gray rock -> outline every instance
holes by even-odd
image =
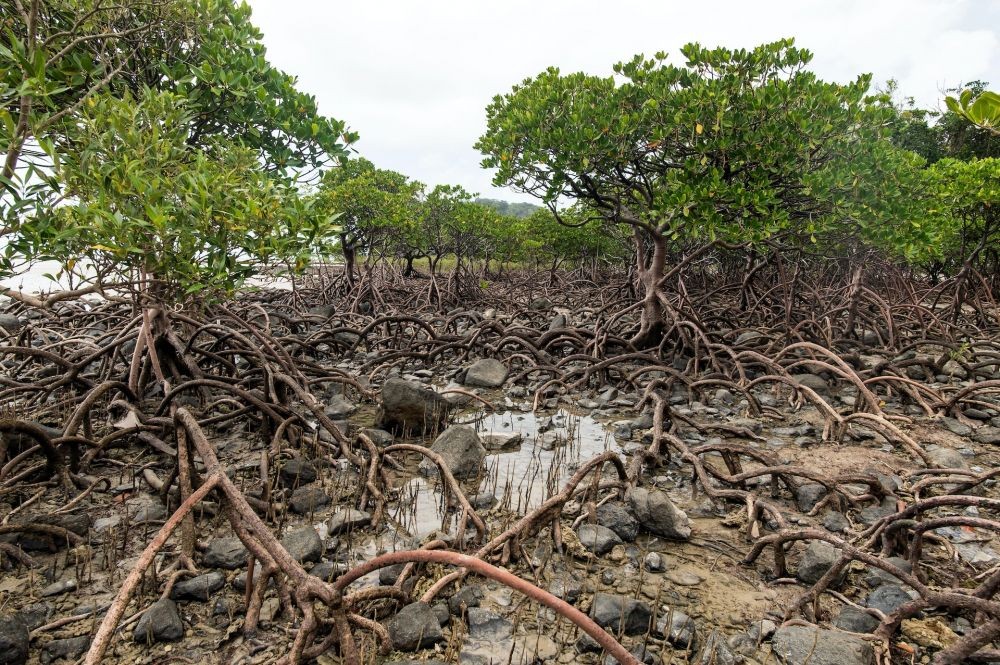
[[[171,598],[175,600],[191,600],[208,601],[212,594],[224,586],[226,579],[224,574],[216,571],[180,581],[176,583],[171,592]]]
[[[0,329],[1,329],[9,333],[17,333],[24,327],[25,323],[16,316],[8,314],[0,314]]]
[[[667,608],[666,612],[657,620],[656,631],[677,648],[684,649],[694,648],[696,640],[696,626],[693,619],[685,613],[677,609]]]
[[[543,311],[551,309],[553,305],[552,301],[545,297],[538,297],[529,302],[528,309],[536,311]]]
[[[388,631],[392,648],[401,651],[414,651],[432,646],[444,639],[440,624],[436,615],[426,603],[415,602],[404,607],[386,623],[386,627]]]
[[[772,637],[777,628],[777,624],[769,619],[764,619],[759,621],[755,621],[748,629],[747,634],[755,643],[759,643]]]
[[[347,418],[357,412],[359,406],[339,395],[335,395],[329,402],[323,412],[332,420],[342,420]]]
[[[639,529],[639,523],[626,503],[619,501],[611,501],[596,507],[596,519],[597,523],[612,530],[625,542],[631,542],[636,539]]]
[[[961,437],[967,437],[971,435],[972,431],[971,427],[961,422],[954,418],[948,417],[941,418],[942,425],[951,432]]]
[[[227,569],[231,570],[240,568],[246,565],[249,553],[237,537],[230,538],[215,538],[209,544],[203,558],[203,565],[207,567]]]
[[[484,492],[470,497],[469,501],[473,508],[478,511],[486,511],[490,510],[497,505],[499,501],[495,495],[489,492]]]
[[[548,330],[551,331],[560,329],[566,327],[568,322],[566,316],[562,314],[558,314],[550,320]]]
[[[549,592],[561,599],[573,604],[578,600],[584,589],[581,581],[575,577],[567,575],[555,579],[548,587]]]
[[[61,659],[74,660],[80,657],[89,648],[91,640],[90,636],[85,634],[75,637],[52,640],[44,645],[42,658],[43,662]]]
[[[864,580],[867,585],[872,588],[876,588],[885,584],[890,584],[901,585],[901,580],[880,568],[871,567],[866,570]],[[912,572],[912,568],[911,564],[908,560],[901,557],[890,557],[885,561],[895,566],[904,572]]]
[[[737,657],[728,644],[723,634],[717,631],[713,630],[705,640],[705,644],[698,656],[694,661],[697,665],[736,665],[737,661]]]
[[[490,451],[499,451],[512,450],[518,448],[521,444],[523,440],[523,434],[516,432],[505,432],[491,431],[480,434],[481,441],[484,447]]]
[[[447,428],[432,444],[431,450],[439,454],[444,460],[445,464],[455,477],[461,479],[476,476],[480,471],[486,452],[477,434],[473,428],[465,425],[456,425]],[[436,473],[437,466],[426,458],[421,464],[421,471],[427,474]]]
[[[483,588],[477,584],[469,584],[461,588],[448,599],[448,609],[454,615],[459,616],[469,609],[479,607],[481,601],[484,596]]]
[[[306,515],[314,513],[318,509],[330,504],[330,497],[321,489],[317,487],[300,487],[293,491],[289,504],[293,512],[302,515]]]
[[[299,562],[309,561],[314,562],[319,561],[322,556],[324,548],[321,538],[315,529],[309,525],[287,533],[280,542],[294,559]]]
[[[183,638],[184,628],[177,607],[173,600],[167,599],[161,599],[153,604],[140,618],[136,625],[133,634],[134,641],[143,644],[155,642],[175,641]]]
[[[871,633],[878,627],[879,621],[869,613],[850,606],[846,606],[841,611],[833,624],[838,628],[849,632],[862,633]]]
[[[0,618],[0,663],[9,663],[13,665],[24,665],[27,661],[29,649],[29,628],[19,614]]]
[[[296,487],[308,484],[314,482],[317,478],[317,474],[315,466],[308,460],[297,457],[288,460],[281,466],[279,474],[282,482],[286,487]]]
[[[821,396],[825,397],[830,396],[830,385],[821,377],[814,374],[796,374],[790,376],[794,381],[801,385],[811,389]]]
[[[891,496],[885,496],[879,505],[868,505],[860,511],[859,516],[862,522],[869,525],[874,523],[884,517],[897,513],[897,503],[895,498]]]
[[[599,524],[581,524],[577,530],[577,534],[583,546],[593,553],[600,556],[606,554],[612,550],[615,546],[623,543],[622,539],[612,530]]]
[[[802,626],[784,626],[777,630],[772,641],[772,651],[783,665],[872,665],[874,661],[874,654],[871,644],[865,640],[836,631]]]
[[[939,447],[927,452],[930,466],[945,469],[967,469],[968,465],[962,455],[956,450],[948,448]]]
[[[661,554],[657,552],[648,552],[643,560],[643,564],[646,570],[650,572],[663,572],[666,568],[665,560]]]
[[[347,565],[342,563],[327,561],[321,561],[308,572],[312,575],[326,582],[331,582],[347,571]]]
[[[824,528],[834,533],[840,533],[845,531],[850,527],[850,523],[842,513],[832,510],[824,514],[823,523]]]
[[[442,628],[448,625],[450,621],[450,614],[447,603],[443,602],[436,602],[431,608],[432,611],[438,619],[439,624]]]
[[[841,552],[826,541],[814,540],[808,545],[799,562],[796,577],[807,584],[812,584],[818,581],[834,564],[840,557]]]
[[[39,592],[40,597],[52,597],[73,591],[77,588],[78,584],[76,579],[67,579],[63,580],[60,580],[48,585]]]
[[[512,623],[493,611],[479,607],[470,607],[467,612],[467,620],[469,628],[469,636],[474,639],[484,640],[492,642],[498,642],[511,637],[513,633]]]
[[[389,378],[383,385],[381,393],[381,403],[377,426],[393,433],[404,433],[427,434],[441,429],[444,425],[449,407],[448,402],[439,394],[416,383],[397,378]]]
[[[806,482],[799,486],[796,491],[796,500],[799,510],[808,513],[825,497],[827,492],[825,486],[819,483],[811,482]]]
[[[991,445],[1000,444],[1000,427],[989,426],[985,426],[978,429],[974,435],[973,438],[978,442]]]
[[[643,528],[656,535],[675,540],[688,540],[691,535],[691,529],[690,522],[686,514],[672,503],[665,493],[659,490],[637,487],[629,490],[627,498],[634,514]]]
[[[143,494],[136,498],[125,502],[125,505],[134,522],[160,521],[166,518],[166,509],[158,497]]]
[[[365,428],[360,431],[361,433],[369,437],[377,446],[384,447],[392,444],[394,440],[394,436],[389,432],[382,429],[370,428]]]
[[[877,609],[888,615],[913,598],[910,595],[906,590],[899,586],[890,584],[885,584],[871,592],[864,603],[866,607]]]
[[[352,508],[342,508],[337,510],[329,520],[328,528],[330,535],[336,535],[358,529],[368,525],[371,521],[371,514],[367,512]]]
[[[495,359],[488,358],[479,360],[470,365],[466,371],[464,382],[466,386],[489,388],[496,388],[502,386],[507,377],[508,371],[507,367],[501,362]]]
[[[622,632],[626,634],[643,634],[648,630],[652,615],[651,609],[645,602],[624,596],[598,592],[594,596],[589,616],[601,627],[608,628],[613,632]]]

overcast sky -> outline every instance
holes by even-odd
[[[459,184],[486,197],[526,200],[530,198],[490,186],[491,176],[479,166],[481,155],[472,147],[484,128],[485,108],[493,96],[553,64],[564,70],[609,75],[613,64],[640,52],[650,55],[661,49],[673,55],[686,42],[698,41],[707,46],[749,47],[789,35],[814,53],[813,69],[825,78],[844,82],[863,72],[873,72],[876,81],[897,78],[902,92],[935,109],[941,104],[941,89],[979,78],[1000,85],[1000,0],[841,0],[778,2],[717,1],[541,0],[444,1],[432,0],[251,0],[255,22],[263,31],[271,62],[300,78],[300,88],[317,96],[322,113],[344,120],[362,136],[356,149],[381,167],[394,169],[430,185]]]

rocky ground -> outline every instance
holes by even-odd
[[[853,560],[819,598],[811,622],[789,617],[789,610],[840,558],[842,551],[822,538],[793,541],[786,551],[787,571],[778,569],[768,556],[746,561],[756,538],[780,527],[765,516],[758,526],[741,503],[709,497],[682,454],[653,456],[641,486],[622,488],[609,465],[591,483],[604,489],[571,499],[560,514],[558,534],[547,528],[520,543],[506,568],[582,610],[646,663],[868,665],[884,661],[888,645],[872,637],[882,618],[920,594],[881,568]],[[507,364],[491,358],[431,369],[388,371],[377,403],[366,402],[351,388],[320,391],[326,414],[343,432],[362,433],[381,448],[402,442],[426,445],[441,456],[493,536],[555,494],[582,464],[608,450],[628,464],[649,450],[655,434],[654,410],[641,393],[601,384],[588,391],[533,399],[540,382],[513,381]],[[78,662],[123,579],[169,514],[148,473],[157,460],[155,450],[113,447],[92,478],[106,480],[80,501],[37,484],[0,495],[2,524],[56,524],[79,536],[78,542],[56,542],[43,534],[0,529],[0,540],[31,556],[30,567],[4,557],[0,583],[0,663]],[[784,386],[765,383],[752,389],[755,406],[739,390],[691,388],[680,381],[665,395],[675,436],[689,449],[707,446],[703,468],[726,473],[730,458],[713,450],[732,442],[800,471],[805,482],[772,493],[772,474],[751,477],[732,485],[773,502],[793,529],[815,528],[851,542],[909,500],[921,466],[910,450],[860,425],[839,442],[823,441],[825,415],[813,402],[799,400]],[[263,444],[247,424],[211,432],[214,447],[247,497],[273,501],[272,527],[289,553],[315,576],[328,580],[381,553],[413,549],[435,540],[459,546],[475,535],[472,528],[458,529],[460,511],[434,464],[420,454],[396,453],[387,516],[377,527],[355,500],[364,479],[347,463],[318,453],[328,433],[316,430],[316,447],[281,452],[271,486],[261,485],[259,472]],[[163,579],[147,578],[104,660],[110,663],[272,663],[287,653],[294,634],[275,589],[266,594],[256,635],[244,635],[248,551],[210,501],[199,512],[195,561],[198,574],[180,575],[163,591]],[[609,663],[599,644],[561,616],[496,582],[473,575],[435,595],[431,603],[411,602],[397,611],[371,610],[387,631],[391,653],[381,655],[374,640],[361,640],[364,662],[525,663]],[[890,398],[883,411],[908,416],[905,432],[923,448],[933,467],[982,474],[1000,466],[1000,407],[985,397],[959,419],[929,415],[920,407]],[[920,576],[935,588],[968,586],[998,570],[1000,547],[995,529],[943,525],[923,545]],[[975,614],[929,610],[903,622],[893,648],[920,663],[974,629]],[[860,398],[857,387],[819,371],[794,376],[835,409],[848,414]],[[883,494],[874,500],[840,503],[826,484],[807,480],[810,473],[827,478],[857,474],[877,478]],[[445,570],[431,563],[425,575],[409,575],[400,587],[419,599]],[[354,588],[396,584],[402,565],[367,574]],[[400,433],[413,414],[449,413],[426,432]],[[370,357],[360,352],[337,367],[358,376]],[[963,380],[949,373],[919,378],[938,388]],[[997,499],[995,481],[985,480],[969,495]],[[861,372],[888,360],[878,355],[859,358]],[[948,514],[978,518],[981,509],[971,504]],[[177,551],[170,545],[157,555],[164,567]],[[333,648],[315,662],[341,662]],[[893,565],[910,572],[912,562],[896,557]],[[864,495],[864,481],[841,483]]]

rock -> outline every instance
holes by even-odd
[[[472,427],[465,425],[456,425],[447,428],[432,444],[431,450],[439,454],[444,460],[446,466],[457,479],[473,477],[479,473],[486,454],[486,450],[481,443],[478,435]],[[435,473],[438,466],[426,458],[421,464],[421,471],[427,474]]]
[[[952,646],[960,637],[938,617],[926,619],[906,619],[901,622],[901,633],[908,640],[928,649],[940,650]]]
[[[748,630],[747,634],[755,643],[759,643],[772,637],[777,628],[777,624],[769,619],[762,619],[764,620],[754,622]]]
[[[871,592],[864,603],[866,607],[877,609],[888,615],[906,603],[913,599],[906,590],[899,586],[891,584],[885,584]]]
[[[807,513],[813,509],[826,495],[827,491],[825,486],[819,483],[807,482],[799,486],[796,491],[796,499],[797,505],[800,511]]]
[[[335,395],[329,402],[324,410],[325,415],[333,420],[344,420],[357,412],[359,406],[339,395]]]
[[[748,331],[740,334],[736,339],[734,343],[735,346],[741,346],[759,339],[762,337],[761,333],[754,331]]]
[[[737,659],[736,655],[729,646],[723,634],[717,631],[713,630],[705,640],[705,644],[699,655],[693,662],[699,665],[736,665]]]
[[[17,333],[24,327],[25,323],[21,319],[16,316],[8,314],[0,314],[0,329],[1,329],[9,333]]]
[[[294,559],[300,563],[308,561],[315,562],[320,560],[324,549],[322,541],[314,527],[306,526],[287,533],[280,542]]]
[[[665,614],[661,615],[657,622],[656,631],[677,648],[688,649],[694,646],[696,638],[696,627],[692,618],[678,609],[668,608]]]
[[[566,316],[562,314],[557,314],[551,319],[548,327],[548,331],[552,331],[564,328],[567,326],[568,321]]]
[[[133,632],[133,638],[135,642],[145,644],[153,642],[175,641],[181,639],[184,633],[184,628],[175,601],[168,599],[161,599],[153,604],[140,618]]]
[[[650,607],[644,602],[624,596],[598,592],[594,596],[590,611],[590,616],[600,627],[609,628],[613,632],[622,632],[626,634],[643,634],[648,630],[652,614]]]
[[[826,541],[814,540],[808,545],[799,562],[796,576],[803,582],[810,584],[817,582],[834,564],[839,559],[841,552]]]
[[[380,447],[385,447],[392,444],[394,440],[394,437],[391,433],[381,429],[371,428],[362,428],[361,433],[367,436],[375,444]]]
[[[248,551],[237,537],[231,538],[216,538],[211,541],[203,557],[203,565],[210,568],[237,569],[245,566],[248,560]]]
[[[670,581],[679,586],[690,587],[696,586],[702,583],[704,580],[700,575],[687,571],[679,571],[675,570],[668,573],[667,577]]]
[[[78,584],[76,579],[66,579],[64,580],[60,580],[48,585],[39,592],[40,597],[52,597],[76,590]]]
[[[490,452],[512,450],[520,446],[523,440],[522,434],[515,432],[503,432],[492,431],[480,434],[480,438],[483,445]]]
[[[870,587],[874,589],[885,584],[891,584],[898,585],[902,584],[901,580],[880,568],[872,567],[866,570],[864,579],[865,583]],[[885,560],[904,572],[912,572],[912,568],[911,564],[908,560],[901,557],[891,557]]]
[[[862,522],[869,525],[874,523],[884,517],[897,513],[897,499],[891,496],[887,496],[882,499],[880,504],[867,506],[860,511],[859,516]]]
[[[125,502],[125,505],[132,519],[133,523],[138,522],[159,521],[167,519],[166,510],[159,498],[151,495],[145,495],[145,494]]]
[[[961,437],[967,437],[971,435],[972,431],[971,427],[961,422],[954,418],[948,417],[941,418],[942,425],[951,432]]]
[[[449,407],[448,402],[439,394],[416,383],[397,378],[389,378],[383,385],[381,393],[381,403],[377,426],[393,433],[404,433],[426,434],[443,428]]]
[[[308,572],[312,575],[326,582],[331,582],[347,571],[347,565],[342,563],[327,561],[321,561]]]
[[[287,487],[296,487],[308,484],[314,482],[317,478],[316,468],[310,461],[298,457],[287,460],[281,467],[279,473],[280,478],[283,484]]]
[[[511,637],[513,633],[512,623],[493,611],[479,607],[470,607],[467,612],[467,620],[469,628],[469,638],[484,640],[495,643]]]
[[[927,452],[930,467],[935,467],[945,469],[967,469],[968,465],[964,458],[958,451],[948,448],[939,447]]]
[[[832,510],[824,514],[823,523],[824,528],[834,533],[840,533],[845,531],[850,527],[850,523],[842,513]]]
[[[486,511],[490,510],[497,505],[499,501],[495,495],[489,492],[484,492],[470,497],[469,501],[473,508],[478,511]]]
[[[191,600],[208,601],[212,594],[224,586],[226,579],[224,574],[216,571],[180,581],[176,583],[171,592],[171,598],[175,600]]]
[[[371,521],[371,514],[367,512],[352,508],[342,508],[337,510],[330,519],[328,525],[329,535],[336,535],[347,532],[350,532],[368,525]]]
[[[407,564],[395,564],[397,565],[385,566],[379,570],[379,583],[384,586],[389,586],[396,583]]]
[[[620,501],[610,501],[597,507],[596,512],[596,519],[597,523],[612,530],[625,542],[631,542],[636,539],[639,529],[639,523],[626,504]]]
[[[862,639],[836,631],[802,626],[784,626],[777,630],[772,641],[772,651],[783,665],[872,665],[874,661],[874,653],[870,643]]]
[[[637,487],[629,490],[627,497],[631,508],[637,520],[642,527],[654,534],[665,538],[677,540],[688,540],[692,533],[690,523],[686,514],[672,503],[665,493],[659,490]]]
[[[977,442],[991,445],[1000,444],[1000,427],[988,426],[984,426],[977,430],[973,437]]]
[[[29,628],[19,614],[0,618],[0,663],[8,663],[12,665],[23,665],[27,662],[29,650]]]
[[[394,650],[405,651],[414,651],[432,646],[444,639],[438,619],[427,603],[415,602],[404,607],[386,623],[391,645]]]
[[[858,633],[870,633],[874,631],[879,624],[879,620],[867,612],[850,606],[845,606],[842,610],[834,622],[834,625],[841,630]]]
[[[495,359],[488,358],[479,360],[470,365],[466,371],[464,382],[466,386],[489,388],[496,388],[502,386],[507,377],[508,371],[507,367],[501,362]]]
[[[448,599],[448,608],[451,613],[457,616],[461,615],[471,608],[478,608],[484,595],[483,588],[477,584],[469,584],[461,588]]]
[[[538,297],[529,302],[528,309],[535,311],[543,311],[551,309],[553,305],[552,301],[544,297]]]
[[[826,397],[831,396],[830,385],[821,377],[814,374],[795,374],[790,377],[797,383],[811,389],[821,396]]]
[[[556,579],[549,585],[548,590],[555,596],[572,604],[578,600],[583,591],[583,584],[578,578],[567,575]]]
[[[663,572],[666,568],[665,562],[663,556],[657,552],[648,552],[643,560],[643,564],[646,570],[650,572]]]
[[[330,497],[321,489],[317,487],[301,487],[293,491],[289,504],[292,511],[301,515],[306,515],[314,513],[318,509],[330,504]]]
[[[61,659],[75,660],[81,656],[90,647],[91,637],[88,635],[81,635],[76,637],[52,640],[44,645],[42,658],[43,662]]]
[[[436,602],[431,608],[432,611],[438,619],[439,624],[442,628],[448,625],[450,621],[450,613],[446,602]]]
[[[623,543],[620,537],[612,530],[599,524],[582,524],[577,528],[577,533],[582,545],[595,554],[600,556],[606,554],[612,550],[615,546]]]

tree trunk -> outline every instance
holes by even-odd
[[[666,327],[663,305],[660,300],[660,282],[664,274],[666,255],[666,238],[660,234],[648,234],[648,238],[653,246],[653,250],[647,262],[643,233],[637,228],[634,233],[638,279],[643,295],[639,332],[632,338],[631,343],[638,348],[646,348],[658,345],[662,340]]]

